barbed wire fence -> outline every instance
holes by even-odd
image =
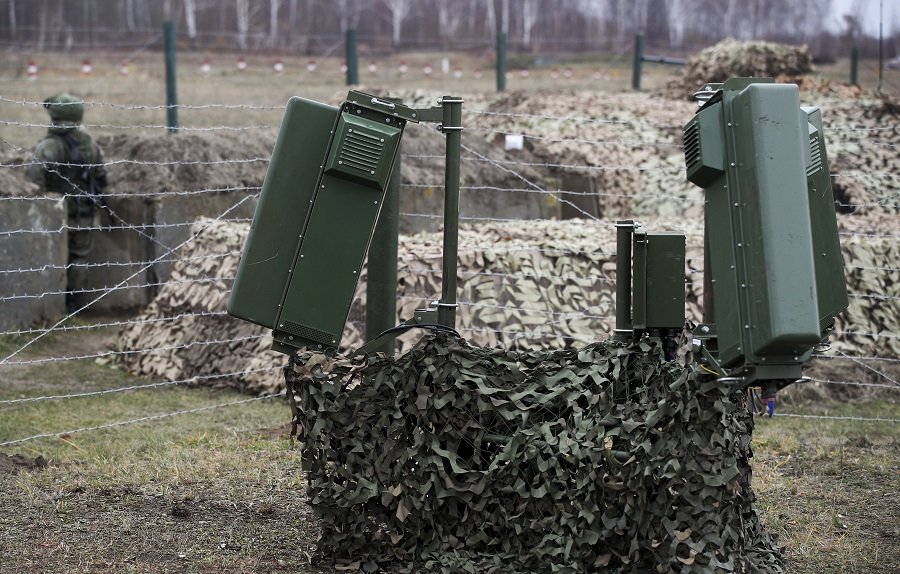
[[[198,347],[229,349],[263,340],[267,335],[210,338],[198,337],[187,342],[126,349],[113,347],[78,353],[48,352],[36,343],[49,335],[79,337],[87,333],[112,332],[143,325],[174,324],[208,318],[228,319],[222,308],[154,315],[142,314],[112,319],[101,313],[89,316],[89,312],[104,308],[104,298],[129,291],[154,292],[166,285],[178,289],[200,284],[209,290],[211,300],[222,301],[234,278],[230,275],[202,275],[197,277],[148,279],[148,271],[160,265],[189,266],[237,257],[240,253],[232,249],[219,253],[190,254],[190,248],[206,231],[221,223],[246,224],[250,219],[234,214],[256,200],[261,190],[261,181],[229,186],[186,185],[154,191],[124,190],[114,180],[110,190],[100,195],[104,200],[155,201],[162,199],[181,201],[196,197],[225,198],[201,225],[193,221],[142,221],[118,212],[107,224],[69,227],[60,209],[55,222],[38,224],[38,218],[7,219],[0,230],[0,241],[47,239],[64,251],[65,235],[71,231],[131,234],[156,245],[150,257],[145,250],[129,257],[79,263],[47,259],[47,251],[38,249],[0,265],[0,305],[10,306],[80,296],[78,308],[45,326],[30,324],[4,327],[0,335],[9,341],[12,349],[0,355],[0,381],[4,370],[71,361],[118,360],[131,355],[163,355]],[[586,116],[569,116],[479,109],[465,111],[467,130],[463,140],[464,162],[504,174],[503,185],[462,185],[462,194],[485,195],[520,194],[565,205],[612,237],[613,222],[600,218],[575,200],[635,199],[632,194],[552,188],[548,172],[658,172],[666,177],[683,179],[683,167],[614,163],[602,165],[492,157],[471,142],[491,136],[522,135],[524,131],[482,126],[481,119],[488,117],[495,121],[527,119],[533,125],[548,122],[547,132],[533,129],[523,135],[532,142],[579,144],[587,146],[627,146],[680,153],[681,144],[673,139],[651,140],[553,135],[559,123],[573,124],[576,135],[580,126],[629,124],[633,122]],[[459,329],[468,334],[489,331],[527,345],[543,345],[561,335],[579,346],[605,337],[613,317],[609,314],[555,309],[549,304],[531,306],[463,299],[458,303],[477,317],[480,310],[525,312],[545,317],[539,328],[500,328],[475,324]],[[7,398],[0,383],[0,410],[17,405],[94,398],[128,392],[144,392],[279,371],[280,364],[143,382],[109,389]],[[891,369],[900,363],[898,356],[839,352],[816,355],[816,362],[845,362],[857,368],[860,380],[813,377],[808,382],[832,387],[864,389],[894,397],[900,386]],[[2,437],[1,448],[56,436],[163,420],[171,417],[235,407],[284,395],[268,392],[262,396],[66,430],[53,430],[22,437]],[[250,165],[264,169],[270,158],[253,154],[225,159],[199,159],[190,156],[162,161],[131,157],[110,157],[102,164],[108,168],[161,168],[172,170]],[[558,281],[576,290],[587,290],[612,281],[598,273],[540,273],[486,269],[474,275],[504,281]],[[31,118],[40,118],[42,101],[0,96],[0,125],[24,129],[37,141],[49,124]],[[35,162],[28,147],[2,139],[0,143],[0,182],[24,182],[24,171]],[[118,270],[111,285],[71,289],[46,286],[49,273],[64,273],[75,265],[92,272]],[[897,144],[883,138],[900,134],[900,125],[893,123],[874,127],[850,124],[827,127],[829,133],[847,133],[869,145],[894,149]],[[61,205],[67,197],[42,191],[15,193],[0,188],[0,207],[18,205],[32,211]],[[284,105],[210,104],[177,106],[190,112],[280,113]],[[486,243],[473,248],[555,254],[592,255],[596,252],[521,241],[512,247]],[[278,123],[180,127],[178,131],[215,132],[234,139],[251,130],[274,130]],[[89,100],[84,103],[98,116],[105,110],[163,113],[167,106]],[[900,331],[848,329],[834,333],[837,341],[851,346],[860,339],[891,340],[900,338]],[[867,423],[896,424],[899,418],[793,412],[778,416]],[[102,133],[165,131],[163,123],[86,123],[87,127]],[[831,173],[835,181],[876,176],[898,188],[900,176],[890,170],[842,170]],[[872,228],[841,231],[843,236],[860,242],[900,240],[900,232]],[[900,266],[854,264],[847,270],[895,280]],[[566,333],[566,318],[590,319],[598,328],[595,338]],[[895,216],[900,202],[838,203],[843,208],[884,210]],[[698,189],[694,197],[673,197],[662,193],[644,194],[653,201],[700,205],[703,197]],[[867,291],[850,291],[850,297],[894,305],[899,296]],[[460,217],[464,223],[522,223],[521,218],[481,215]],[[405,181],[401,191],[405,194],[443,187],[434,181]],[[443,156],[412,151],[404,152],[402,162],[442,161]],[[435,212],[403,211],[403,218],[437,221],[443,216]],[[697,226],[682,225],[662,217],[659,221],[695,237],[701,232]],[[401,300],[423,303],[434,297],[433,293],[401,294]],[[702,269],[690,268],[686,286],[702,283]],[[179,230],[177,241],[162,241],[158,233]],[[680,126],[659,125],[670,132],[680,132]],[[440,269],[427,269],[424,274],[440,274]],[[615,257],[615,252],[605,251],[604,258]],[[33,278],[25,290],[23,278]],[[642,222],[652,228],[653,219]]]

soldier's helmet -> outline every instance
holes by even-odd
[[[50,97],[43,101],[43,106],[47,111],[53,124],[62,127],[76,127],[82,121],[84,110],[84,105],[82,99],[69,94],[62,93]]]

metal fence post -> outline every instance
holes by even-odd
[[[176,54],[175,29],[173,21],[168,21],[164,23],[164,42],[166,77],[167,124],[170,133],[175,133],[178,127],[177,112],[176,71]]]
[[[506,60],[507,38],[506,33],[501,32],[497,34],[496,43],[496,88],[498,92],[505,91],[506,85]]]
[[[641,83],[642,67],[644,48],[644,36],[641,32],[635,35],[634,50],[633,71],[632,86],[634,90],[639,91],[641,88]]]
[[[616,320],[613,338],[619,341],[628,341],[632,335],[631,299],[632,283],[631,273],[632,255],[632,235],[635,227],[633,220],[621,220],[616,222],[617,234],[616,265],[616,290],[615,313]]]
[[[850,70],[850,83],[853,85],[858,85],[858,73],[859,51],[858,47],[854,46],[851,51]]]
[[[461,134],[462,129],[461,118],[463,98],[443,96],[440,101],[443,108],[442,129],[446,136],[446,152],[443,251],[442,296],[438,306],[438,323],[455,329],[456,307],[458,240],[459,210],[459,189]]]
[[[401,179],[401,160],[402,144],[398,150],[393,170],[372,239],[368,260],[366,294],[366,340],[370,341],[386,330],[396,325],[397,288],[399,199]],[[395,347],[395,340],[391,338],[372,350],[392,355]]]
[[[357,50],[356,31],[353,29],[348,29],[345,34],[345,56],[347,68],[346,77],[346,85],[351,86],[359,84],[358,73],[358,59]]]

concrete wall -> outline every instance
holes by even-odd
[[[88,288],[98,290],[79,297],[82,304],[101,295],[104,289],[124,283],[121,287],[111,292],[90,307],[95,310],[107,311],[139,308],[149,303],[158,291],[159,285],[169,279],[174,260],[183,257],[181,248],[167,253],[191,236],[191,224],[200,216],[216,218],[247,196],[250,192],[230,192],[179,196],[119,198],[110,202],[110,207],[120,219],[110,219],[109,214],[102,214],[102,225],[110,225],[116,229],[97,232],[91,260],[98,263],[109,262],[111,265],[92,268]],[[256,199],[248,199],[222,219],[252,218],[256,203]],[[158,259],[158,263],[148,263]]]
[[[0,330],[6,331],[23,329],[61,317],[65,310],[65,295],[66,273],[64,267],[67,263],[66,233],[63,228],[66,218],[65,206],[62,201],[32,201],[6,200],[0,210],[0,231],[28,230],[46,230],[52,233],[18,233],[0,236],[0,299]],[[39,271],[9,273],[13,269],[40,269]],[[44,293],[57,293],[35,297]]]

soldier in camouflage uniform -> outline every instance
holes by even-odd
[[[107,186],[107,177],[102,152],[89,134],[79,127],[83,116],[84,106],[80,98],[67,94],[60,94],[46,99],[43,104],[51,119],[51,125],[45,138],[37,144],[32,165],[28,169],[29,178],[41,185],[49,192],[62,193],[66,201],[68,230],[68,256],[66,305],[70,312],[75,308],[75,298],[72,292],[87,287],[87,270],[83,265],[92,249],[93,235],[90,229],[99,226],[100,208],[106,205],[101,191]]]

